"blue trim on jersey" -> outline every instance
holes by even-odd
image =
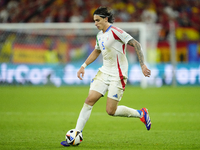
[[[109,30],[112,26],[113,25],[110,25],[105,32],[108,32]]]

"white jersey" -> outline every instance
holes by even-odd
[[[127,33],[119,28],[115,27],[111,25],[106,31],[104,34],[103,31],[101,31],[97,34],[96,41],[95,49],[100,50],[101,50],[103,57],[103,65],[99,70],[104,73],[114,76],[122,78],[127,78],[128,74],[128,62],[126,56],[126,49],[128,41],[134,37],[131,36]]]

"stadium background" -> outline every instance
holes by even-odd
[[[200,92],[200,52],[199,48],[200,6],[199,0],[121,0],[33,0],[20,0],[16,1],[6,0],[0,0],[0,120],[0,149],[5,150],[59,150],[63,147],[59,143],[64,140],[67,131],[75,127],[78,116],[88,93],[90,80],[101,64],[101,58],[86,68],[87,69],[85,77],[83,81],[78,80],[76,76],[76,72],[87,56],[93,49],[95,41],[94,37],[98,31],[96,29],[93,36],[76,36],[76,34],[65,35],[66,31],[59,30],[59,36],[49,36],[37,34],[42,32],[55,33],[55,31],[41,29],[36,32],[35,30],[13,30],[12,27],[19,28],[18,24],[22,22],[22,27],[26,27],[32,23],[42,23],[43,26],[47,26],[52,23],[56,23],[56,27],[63,23],[78,22],[78,24],[91,22],[93,27],[95,28],[92,18],[92,12],[100,5],[107,5],[114,8],[116,16],[116,22],[146,22],[146,24],[161,25],[161,30],[151,38],[159,36],[153,55],[149,51],[149,46],[147,50],[148,67],[152,70],[152,76],[148,80],[149,88],[143,89],[139,86],[142,76],[140,67],[134,54],[134,49],[128,49],[127,54],[130,66],[129,75],[129,84],[126,89],[122,99],[119,104],[138,109],[143,107],[147,107],[149,111],[152,123],[152,129],[148,132],[143,124],[137,119],[118,117],[112,117],[107,114],[105,109],[106,103],[106,96],[102,97],[100,101],[93,107],[92,113],[84,129],[83,134],[84,138],[83,143],[78,146],[79,150],[148,150],[175,150],[200,149],[200,108]],[[170,51],[169,32],[169,28],[171,19],[176,23],[176,75],[177,87],[172,87],[172,64]],[[130,32],[138,40],[138,34]],[[76,149],[77,147],[67,147],[67,149]],[[85,29],[80,32],[89,32]],[[154,58],[153,65],[151,61],[152,57]],[[50,86],[54,84],[61,87]],[[80,84],[85,84],[88,86],[80,86]],[[80,15],[76,15],[77,11]]]
[[[157,45],[155,49],[155,53],[151,54],[147,51],[147,60],[153,72],[151,79],[148,79],[148,83],[153,86],[172,85],[172,70],[170,54],[169,34],[170,30],[170,21],[174,22],[176,28],[175,32],[176,42],[176,80],[178,85],[200,85],[200,43],[199,39],[200,27],[200,2],[196,0],[171,0],[167,1],[163,0],[103,0],[99,1],[83,0],[76,0],[72,1],[68,0],[37,0],[33,1],[25,0],[0,0],[0,23],[42,23],[46,24],[53,23],[84,23],[93,22],[93,12],[99,5],[107,5],[114,9],[115,15],[115,22],[142,22],[147,24],[160,25],[160,29],[158,35]],[[100,59],[91,65],[84,81],[79,81],[76,77],[76,71],[94,48],[95,42],[94,36],[85,38],[74,35],[67,36],[53,36],[47,37],[34,34],[27,36],[23,34],[17,34],[10,31],[0,30],[0,81],[1,85],[19,85],[28,84],[33,85],[55,84],[55,86],[81,84],[89,84],[97,69],[102,64]],[[129,83],[135,85],[139,85],[142,79],[138,61],[133,49],[128,49],[128,59],[130,64],[129,68]],[[155,59],[154,65],[151,64],[151,58],[152,54]],[[137,39],[137,34],[133,37]]]

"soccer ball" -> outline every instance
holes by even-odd
[[[73,145],[78,145],[82,142],[83,138],[83,136],[81,132],[75,129],[73,129],[69,130],[66,134],[66,140],[68,144]]]

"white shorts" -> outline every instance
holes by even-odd
[[[112,76],[101,72],[102,71],[98,71],[97,75],[92,80],[90,86],[90,90],[92,90],[96,91],[100,93],[104,96],[107,91],[108,91],[108,95],[107,95],[108,97],[118,101],[120,101],[123,95],[124,90],[122,86],[121,79],[120,81],[119,77]],[[124,79],[124,83],[128,82],[127,81],[127,79]]]

